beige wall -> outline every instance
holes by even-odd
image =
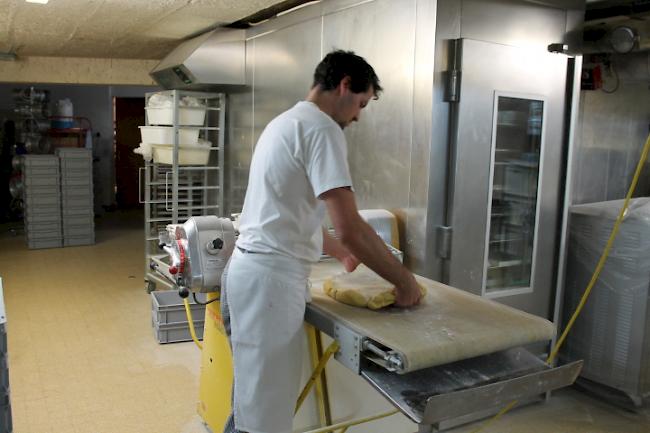
[[[159,61],[155,60],[112,59],[96,58],[49,57],[25,57],[12,61],[0,61],[0,82],[25,83],[96,84],[123,85],[156,85],[150,77],[149,73]]]

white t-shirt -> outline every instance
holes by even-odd
[[[261,253],[275,253],[310,262],[317,262],[322,252],[322,223],[325,213],[325,204],[317,198],[326,191],[340,187],[353,187],[347,160],[347,145],[342,129],[330,116],[323,112],[312,102],[302,101],[271,121],[263,131],[253,155],[249,176],[249,181],[239,226],[240,233],[237,243],[240,248]]]

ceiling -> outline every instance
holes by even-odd
[[[217,26],[235,22],[279,3],[289,3],[278,0],[51,0],[45,5],[28,3],[24,0],[0,0],[0,53],[14,53],[19,56],[88,57],[98,58],[161,59],[182,40]]]
[[[263,18],[309,0],[51,0],[45,5],[29,3],[24,0],[0,0],[0,55],[7,53],[15,54],[19,57],[35,56],[141,59],[161,59],[183,40],[219,26],[231,24],[245,25],[248,19]],[[594,22],[627,19],[647,21],[649,0],[587,0],[587,22]]]

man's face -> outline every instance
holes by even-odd
[[[343,129],[353,122],[359,120],[361,110],[366,107],[369,102],[374,96],[374,90],[372,86],[365,92],[361,93],[355,93],[350,90],[349,76],[347,77],[339,84],[339,99],[336,108],[334,119],[340,126]]]

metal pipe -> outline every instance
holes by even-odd
[[[172,162],[172,212],[172,224],[179,224],[178,208],[179,190],[179,153],[180,139],[179,116],[179,112],[180,96],[178,90],[172,91],[173,103],[173,139]]]
[[[378,347],[370,340],[364,340],[362,344],[362,349],[367,350],[377,355],[387,362],[389,368],[397,370],[401,370],[403,367],[403,361],[399,355],[393,352],[388,352],[384,351]]]

